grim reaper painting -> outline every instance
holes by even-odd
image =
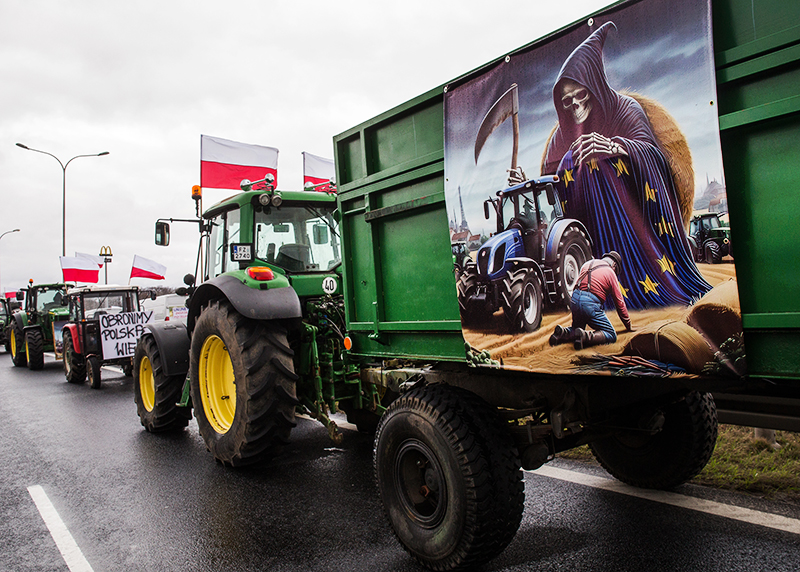
[[[712,288],[697,270],[689,249],[684,227],[690,212],[681,213],[681,198],[689,194],[691,182],[673,174],[673,168],[678,174],[691,170],[691,159],[686,143],[674,121],[656,101],[619,93],[608,84],[603,63],[603,46],[607,35],[616,28],[611,21],[603,25],[571,53],[561,68],[553,90],[553,100],[558,116],[558,125],[549,141],[543,159],[542,174],[559,174],[563,187],[562,197],[565,213],[584,222],[594,242],[595,256],[614,250],[620,252],[623,261],[621,284],[627,286],[626,301],[629,308],[642,308],[650,306],[689,305]]]
[[[722,229],[726,200],[716,109],[716,86],[710,27],[710,6],[707,0],[628,0],[539,40],[449,84],[445,93],[445,195],[450,221],[456,288],[467,355],[475,364],[531,371],[668,377],[674,375],[741,375],[745,367],[741,317],[730,233],[718,232],[720,251],[698,249],[697,221],[711,219]]]

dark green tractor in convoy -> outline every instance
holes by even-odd
[[[720,263],[725,256],[732,255],[731,229],[721,221],[717,213],[704,213],[693,216],[690,221],[688,239],[695,261],[716,264]]]
[[[9,327],[12,321],[12,314],[20,307],[20,303],[18,300],[5,297],[0,297],[0,344],[2,344],[7,352],[11,351],[10,329]],[[20,298],[23,295],[19,294]]]
[[[244,191],[208,209],[201,217],[196,197],[202,256],[202,281],[187,275],[188,317],[186,324],[173,321],[150,324],[138,343],[134,359],[134,394],[141,423],[148,431],[157,432],[186,427],[193,408],[200,432],[213,456],[225,465],[246,465],[273,455],[285,442],[295,424],[295,411],[305,413],[324,423],[335,440],[341,436],[329,414],[341,407],[361,422],[360,409],[376,409],[379,398],[376,391],[363,389],[358,374],[343,365],[344,319],[340,269],[341,250],[334,195],[328,193],[277,191],[267,179],[254,184],[242,182]],[[164,220],[156,225],[156,244],[168,245],[169,227]]]
[[[44,367],[44,352],[55,352],[58,357],[61,353],[61,328],[68,319],[68,311],[66,307],[66,284],[60,283],[33,285],[32,280],[25,291],[25,304],[24,311],[14,313],[10,329],[10,348],[14,365],[20,367],[27,365],[30,370],[39,370]]]

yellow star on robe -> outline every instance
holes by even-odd
[[[666,254],[662,258],[657,260],[662,272],[666,273],[668,272],[675,275],[675,266],[674,262],[669,259]]]
[[[623,173],[628,175],[629,173],[625,164],[620,157],[613,165],[616,171],[617,176],[620,177]]]
[[[675,236],[672,223],[666,221],[662,215],[661,221],[657,224],[657,228],[660,236],[663,236],[664,234],[668,234],[673,237]]]
[[[626,289],[622,284],[618,282],[619,287],[622,294],[624,298],[628,298],[628,293],[629,289]]]
[[[642,285],[644,289],[644,293],[651,292],[657,296],[659,295],[657,288],[660,284],[656,282],[652,281],[653,280],[647,274],[644,281],[638,281]]]
[[[588,164],[589,170],[589,172],[596,171],[594,170],[599,170],[599,166],[598,163],[596,159],[591,159]]]
[[[656,201],[655,192],[656,194],[657,190],[658,189],[650,187],[649,182],[646,182],[644,192],[645,190],[645,194],[646,200],[649,200]]]
[[[565,184],[565,188],[568,187],[568,186],[570,182],[574,182],[573,174],[571,169],[568,169],[564,171],[563,176],[563,180]]]

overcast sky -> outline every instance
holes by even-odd
[[[113,261],[108,267],[108,283],[127,284],[135,253],[167,266],[165,282],[134,278],[132,284],[179,286],[185,273],[194,271],[198,235],[196,225],[173,223],[171,246],[164,248],[153,245],[154,223],[158,217],[193,218],[192,186],[199,183],[200,134],[278,148],[281,189],[299,189],[302,185],[302,151],[333,159],[332,136],[611,3],[607,0],[540,1],[412,0],[393,2],[350,0],[329,1],[273,0],[89,1],[0,0],[0,233],[20,228],[0,239],[0,290],[22,288],[31,277],[36,283],[61,281],[59,258],[62,245],[62,169],[54,158],[18,148],[16,142],[51,153],[65,163],[75,155],[109,152],[107,156],[74,159],[66,171],[66,252],[98,254],[104,244],[112,249]],[[206,208],[231,193],[207,191],[204,200]]]

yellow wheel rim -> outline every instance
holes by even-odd
[[[141,361],[139,367],[139,388],[143,406],[148,412],[152,411],[155,405],[155,382],[151,363],[148,357],[144,356]]]
[[[10,338],[10,342],[11,352],[12,356],[16,357],[17,353],[16,336],[14,329],[12,329],[11,332]]]
[[[203,409],[207,419],[217,433],[224,434],[232,427],[236,408],[236,393],[235,378],[232,363],[227,349],[222,339],[215,335],[211,335],[205,340],[201,349],[199,369],[199,386]]]
[[[24,344],[25,346],[25,351],[27,360],[30,361],[30,355],[27,337],[26,336]]]

